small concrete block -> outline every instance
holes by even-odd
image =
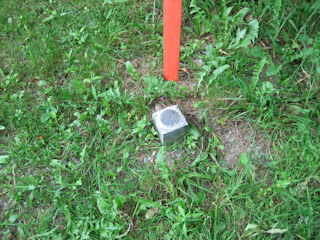
[[[162,144],[168,144],[183,137],[188,131],[188,124],[184,116],[176,104],[172,106],[168,107],[160,110],[154,113],[153,112],[152,118],[159,134],[159,137]]]

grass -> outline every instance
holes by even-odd
[[[165,82],[162,78],[162,1],[27,1],[5,1],[0,9],[0,177],[0,235],[2,239],[243,239],[319,239],[320,221],[320,162],[320,127],[319,82],[320,68],[319,1],[234,1],[184,0],[183,13],[180,83]],[[166,105],[179,104],[192,125],[184,140],[168,147],[162,147],[150,119],[154,106],[159,101]],[[224,134],[233,122],[249,124],[254,140],[265,144],[264,156],[255,155],[254,150],[239,152],[235,166],[230,167],[226,157],[229,151]]]

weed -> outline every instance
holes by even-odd
[[[238,1],[184,0],[181,58],[185,72],[183,80],[177,83],[165,82],[160,74],[162,54],[162,12],[161,1],[126,1],[122,0],[86,1],[53,1],[39,2],[29,1],[9,1],[0,8],[0,204],[0,237],[4,239],[68,239],[219,239],[250,238],[265,239],[284,238],[319,239],[319,185],[320,127],[319,86],[320,66],[319,1]],[[166,105],[185,103],[183,109],[190,121],[189,133],[183,140],[171,146],[161,147],[151,120],[154,105],[160,102]],[[201,59],[200,69],[192,69],[193,58]],[[228,158],[231,154],[236,157],[231,165]]]

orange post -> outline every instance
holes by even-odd
[[[163,0],[163,49],[164,47],[163,54],[163,58],[164,78],[167,80],[178,81],[179,75],[179,68],[180,46],[181,22],[182,0]]]

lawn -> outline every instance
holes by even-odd
[[[162,64],[162,0],[99,0],[71,1],[1,0],[0,13],[0,239],[320,239],[320,5],[320,1],[243,0],[235,1],[183,0],[180,67],[180,82],[168,82],[163,79]],[[184,138],[168,146],[162,146],[150,117],[158,105],[165,106],[178,105],[189,123],[189,132]]]

